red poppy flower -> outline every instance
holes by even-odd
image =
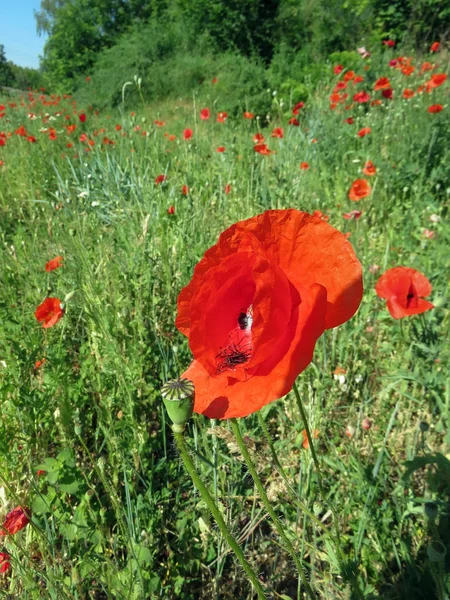
[[[439,74],[436,74],[432,75],[430,80],[427,82],[426,87],[427,92],[430,92],[431,90],[441,86],[446,80],[447,79],[447,75],[443,73]]]
[[[386,77],[380,77],[375,83],[374,90],[376,91],[390,88],[391,85],[389,79]]]
[[[244,117],[245,119],[249,119],[250,120],[254,118],[254,113],[246,111],[244,113]]]
[[[384,98],[391,99],[393,98],[393,91],[390,87],[389,89],[386,89],[382,90],[382,95]]]
[[[193,133],[192,129],[186,128],[188,129],[184,129],[183,134],[183,138],[184,140],[188,140],[192,138],[193,134]]]
[[[260,133],[256,133],[253,137],[253,142],[256,144],[264,143],[265,140],[264,136]]]
[[[82,113],[79,115],[79,119],[83,124],[86,120],[86,114]]]
[[[371,128],[367,127],[366,128],[362,128],[362,129],[358,131],[357,136],[361,138],[366,136],[367,135],[371,133]]]
[[[271,151],[266,144],[256,144],[254,147],[254,151],[260,154],[265,155],[270,155],[275,152],[273,151]]]
[[[421,74],[422,74],[431,70],[433,70],[433,66],[431,62],[427,61],[426,61],[422,64],[421,69]]]
[[[190,191],[188,186],[187,185],[183,185],[182,188],[181,193],[186,196],[188,195]]]
[[[11,566],[10,561],[10,557],[8,553],[4,552],[0,552],[0,572],[1,574],[5,573],[10,570]]]
[[[438,113],[442,111],[443,109],[443,105],[441,104],[435,104],[428,107],[428,112],[431,113]]]
[[[353,82],[354,84],[364,82],[364,77],[360,76],[356,76],[353,80]]]
[[[360,218],[362,214],[362,212],[357,210],[353,210],[348,213],[344,213],[343,216],[344,219],[349,220],[356,220]]]
[[[173,205],[171,206],[167,209],[168,214],[171,215],[175,214],[175,208]]]
[[[43,328],[48,328],[52,327],[57,324],[64,314],[64,310],[61,306],[61,301],[57,298],[48,297],[37,308],[35,312],[35,316],[38,321],[42,323]]]
[[[220,153],[224,153],[226,149],[224,146],[221,146],[216,149],[216,152]]]
[[[325,221],[327,221],[329,220],[329,216],[323,213],[322,211],[318,210],[314,210],[313,215],[314,217],[318,217]]]
[[[350,70],[351,71],[347,71],[344,75],[344,81],[347,82],[348,82],[354,79],[355,75],[354,71]]]
[[[350,117],[346,119],[345,118],[344,122],[351,125],[352,124],[354,123],[354,119],[351,117]]]
[[[4,536],[9,534],[13,535],[25,527],[29,522],[30,509],[18,506],[7,514],[2,525],[0,527],[0,536]]]
[[[387,46],[393,48],[391,47],[395,47],[396,42],[393,40],[392,40],[388,39],[390,40],[384,40],[382,43]]]
[[[432,287],[428,279],[421,273],[412,268],[400,266],[390,269],[383,274],[377,283],[375,289],[378,296],[387,300],[387,307],[391,315],[397,319],[421,313],[434,308],[433,304],[422,299],[432,293]]]
[[[372,190],[368,182],[364,179],[358,179],[353,182],[348,194],[349,199],[353,201],[358,201],[365,197],[369,196]]]
[[[224,192],[227,196],[229,194],[231,190],[231,186],[230,184],[226,184],[225,189],[224,187]]]
[[[163,174],[161,174],[157,176],[154,181],[156,185],[160,184],[167,180],[167,176]]]
[[[300,124],[297,118],[293,117],[291,117],[288,122],[288,124],[294,126],[298,127]]]
[[[274,128],[271,135],[272,138],[277,138],[281,139],[284,137],[284,133],[282,128],[278,127],[276,128]]]
[[[216,84],[218,82],[218,78],[216,77],[213,78],[211,83],[214,84]]]
[[[336,65],[333,70],[333,71],[335,75],[339,75],[343,70],[345,68],[341,65]]]
[[[50,272],[62,266],[63,257],[62,256],[58,256],[46,263],[45,268],[46,272]]]
[[[301,162],[300,165],[300,169],[303,170],[307,170],[309,169],[309,165],[308,162]]]
[[[46,362],[46,358],[45,357],[35,362],[34,369],[36,371]]]
[[[411,99],[413,96],[414,98],[415,93],[412,89],[408,88],[404,90],[402,96],[406,99]]]
[[[219,112],[217,116],[217,122],[218,122],[222,123],[226,121],[227,117],[228,116],[226,112]]]
[[[233,225],[221,234],[216,245],[209,249],[196,267],[191,281],[179,294],[176,326],[188,338],[194,360],[182,376],[192,380],[195,386],[195,412],[221,419],[246,416],[288,393],[298,375],[311,362],[316,341],[325,329],[332,328],[348,320],[357,310],[362,297],[361,267],[350,244],[342,234],[321,219],[294,209],[272,210]]]
[[[361,103],[365,103],[369,101],[370,101],[370,96],[367,92],[363,91],[361,91],[354,94],[353,99],[356,102]]]
[[[202,108],[200,112],[200,119],[203,120],[208,120],[210,117],[210,112],[209,108]]]
[[[436,41],[436,42],[433,43],[430,48],[430,52],[434,53],[438,51],[440,47],[440,43]]]
[[[165,123],[164,121],[156,120],[155,119],[154,124],[158,127],[162,127],[166,124]]]
[[[368,162],[367,160],[362,171],[363,173],[364,174],[368,176],[374,176],[376,173],[376,168],[374,164],[369,160]]]

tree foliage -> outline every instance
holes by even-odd
[[[13,76],[11,67],[6,58],[4,47],[1,43],[0,46],[0,86],[12,86]]]

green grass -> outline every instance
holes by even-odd
[[[0,516],[19,504],[32,507],[32,525],[5,540],[0,550],[11,554],[11,572],[0,580],[1,598],[249,599],[252,590],[180,464],[158,391],[165,380],[180,375],[191,359],[185,338],[174,328],[177,295],[190,278],[195,264],[228,225],[268,209],[293,207],[310,212],[321,210],[335,228],[347,233],[364,269],[365,295],[356,317],[318,340],[313,362],[297,381],[308,412],[310,428],[319,430],[316,446],[328,501],[322,502],[310,452],[302,447],[304,428],[293,393],[260,411],[297,498],[289,497],[256,414],[241,422],[263,483],[321,598],[350,599],[349,572],[355,572],[364,598],[444,600],[450,594],[448,554],[444,561],[431,561],[427,549],[433,540],[449,545],[450,466],[448,459],[450,417],[448,271],[450,168],[448,85],[403,101],[401,91],[424,82],[430,74],[406,76],[385,67],[361,73],[367,80],[356,88],[370,91],[377,76],[390,76],[396,98],[379,106],[355,105],[352,110],[329,111],[328,97],[335,82],[330,79],[310,94],[299,128],[287,126],[291,99],[275,97],[269,128],[261,129],[275,154],[262,157],[253,151],[252,138],[263,121],[232,118],[222,125],[214,120],[222,99],[209,82],[195,98],[136,110],[137,115],[87,112],[86,124],[77,121],[69,98],[49,107],[39,101],[6,109],[0,130],[13,134],[0,149],[1,266],[0,271],[0,454]],[[273,598],[298,598],[298,578],[290,558],[282,546],[241,459],[229,425],[196,415],[188,425],[188,442],[201,475],[214,494],[226,521]],[[424,273],[432,282],[434,311],[395,322],[373,289],[381,272],[397,265],[411,266]],[[43,330],[33,313],[46,296],[66,297],[67,313],[54,328]],[[377,176],[369,178],[373,193],[356,204],[347,199],[348,190],[369,158],[377,167]],[[343,572],[330,539],[333,534],[331,504],[335,510],[347,563]],[[64,257],[63,268],[46,274],[45,263],[58,254]],[[425,502],[436,501],[439,515],[434,522],[424,515]],[[33,144],[13,132],[22,124],[38,141]],[[346,221],[341,215],[356,208],[364,213],[358,221]],[[89,153],[79,137],[84,130],[96,142]],[[212,108],[211,121],[201,122],[198,116],[203,105]],[[284,126],[283,140],[269,138],[272,126]],[[439,101],[445,108],[440,114],[429,114],[426,107]],[[185,126],[195,131],[189,143],[181,138]],[[51,126],[57,130],[56,141],[39,129]],[[367,125],[373,132],[361,140],[355,133]],[[346,370],[344,382],[332,375],[338,366]],[[294,499],[300,500],[317,520],[304,514]],[[153,180],[165,172],[168,181],[158,187]],[[369,432],[361,427],[365,416],[374,422]],[[66,134],[64,125],[76,122],[76,133]],[[47,362],[36,371],[33,364],[45,356]],[[423,235],[424,228],[436,232],[432,240]],[[167,122],[161,129],[152,124],[156,118]],[[298,169],[301,161],[310,163],[307,172]],[[105,134],[116,144],[101,145]],[[356,429],[352,438],[346,435],[347,425]],[[41,117],[63,113],[47,123]],[[181,194],[183,184],[191,188],[187,197]],[[442,59],[438,73],[448,70]],[[164,132],[178,136],[171,143]],[[354,125],[342,122],[351,114]]]

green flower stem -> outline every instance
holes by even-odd
[[[297,495],[289,481],[285,471],[282,466],[279,460],[273,443],[271,437],[264,420],[260,412],[258,412],[257,415],[260,424],[269,446],[275,464],[286,486],[286,490],[290,498],[298,508],[312,520],[322,531],[327,537],[334,541],[334,537],[329,533],[323,523],[298,499]]]
[[[305,429],[314,464],[317,472],[317,476],[320,494],[325,505],[329,506],[332,514],[334,527],[336,536],[336,543],[338,555],[340,557],[339,561],[340,563],[343,557],[339,527],[334,506],[332,501],[326,497],[322,482],[322,474],[310,431],[306,414],[296,383],[294,382],[293,388],[299,410]],[[362,600],[365,599],[359,587],[356,577],[352,573],[350,577],[353,589],[358,598]]]
[[[190,456],[186,446],[183,433],[174,431],[173,435],[185,467],[191,477],[193,482],[209,509],[223,536],[235,554],[240,563],[252,584],[260,600],[266,600],[265,592],[253,569],[247,561],[241,548],[230,532],[218,508],[208,490],[201,480],[201,479]]]
[[[294,561],[303,584],[309,596],[313,600],[317,599],[307,579],[301,562],[292,544],[286,534],[279,519],[276,514],[271,503],[268,498],[263,485],[252,461],[241,434],[240,427],[236,419],[230,419],[232,428],[241,453],[244,459],[248,469],[253,479],[262,501],[274,524],[279,535]]]

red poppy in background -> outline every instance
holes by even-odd
[[[52,327],[57,324],[64,314],[64,309],[62,308],[60,300],[56,298],[49,297],[44,300],[37,308],[35,312],[35,316],[38,321],[42,323],[43,328],[48,328]]]
[[[274,151],[270,150],[266,144],[256,144],[254,147],[254,151],[260,154],[265,155],[270,155],[274,153]]]
[[[254,118],[254,113],[246,111],[244,113],[244,117],[245,119],[249,119],[250,120]]]
[[[344,69],[344,67],[343,66],[339,64],[334,67],[333,71],[335,75],[339,75]]]
[[[335,327],[351,318],[358,308],[363,293],[361,267],[346,237],[321,219],[294,209],[272,210],[233,225],[221,234],[216,245],[209,249],[195,268],[191,282],[181,291],[178,300],[177,328],[188,337],[194,360],[182,376],[193,381],[195,388],[195,411],[208,417],[222,419],[246,416],[288,393],[297,377],[312,360],[315,343],[325,330]]]
[[[353,70],[349,70],[351,71],[347,71],[344,75],[344,81],[347,82],[348,82],[354,79],[355,75],[356,75]]]
[[[156,185],[158,185],[162,183],[167,180],[167,176],[163,174],[161,174],[157,176],[154,181]]]
[[[357,76],[353,79],[353,82],[354,84],[363,82],[364,81],[364,77],[363,77],[359,75]]]
[[[13,535],[25,527],[30,522],[29,516],[31,512],[29,508],[23,508],[18,506],[7,514],[2,525],[0,527],[0,536],[4,536],[9,534]]]
[[[354,119],[352,117],[348,117],[350,118],[344,119],[344,121],[345,123],[350,124],[350,125],[354,123]]]
[[[442,111],[443,109],[443,105],[441,104],[435,104],[428,107],[428,112],[433,114],[434,113],[438,113]]]
[[[188,186],[187,185],[183,185],[182,188],[181,193],[186,196],[189,194],[190,190]]]
[[[0,552],[0,572],[1,574],[5,573],[10,570],[11,566],[10,561],[10,557],[8,553],[4,552]]]
[[[371,133],[371,128],[367,127],[366,128],[362,128],[362,129],[358,131],[357,136],[361,138],[366,136],[367,135]]]
[[[411,88],[406,88],[403,92],[402,96],[403,96],[404,99],[411,99],[415,94],[414,90],[410,89]]]
[[[46,358],[45,357],[35,362],[34,366],[34,370],[36,371],[46,362]]]
[[[367,160],[362,171],[366,176],[374,176],[376,173],[376,168],[372,161],[369,160],[368,162]]]
[[[382,43],[382,44],[392,48],[393,47],[395,47],[396,43],[394,40],[390,40],[384,40]]]
[[[421,273],[412,268],[400,266],[392,268],[385,272],[380,278],[376,285],[375,291],[379,297],[387,300],[387,307],[391,315],[397,319],[421,313],[434,308],[433,304],[423,299],[432,293],[432,287],[428,279]]]
[[[284,136],[284,132],[282,128],[280,127],[276,127],[278,128],[274,128],[271,134],[272,139],[273,138],[277,138],[282,139]]]
[[[227,196],[231,191],[231,186],[230,184],[226,184],[225,189],[224,187],[224,192]]]
[[[443,73],[439,74],[436,74],[432,75],[430,80],[427,82],[426,87],[427,92],[430,92],[431,90],[441,86],[446,80],[447,79],[447,75]]]
[[[183,134],[183,138],[184,140],[188,140],[192,138],[193,134],[193,133],[192,129],[186,128],[188,129],[184,129]]]
[[[86,115],[85,113],[81,113],[79,116],[79,119],[83,124],[86,120]]]
[[[381,77],[375,82],[374,89],[376,91],[390,88],[391,85],[389,79],[386,77]]]
[[[299,101],[293,108],[292,113],[294,116],[297,116],[302,108],[303,108],[305,104],[303,101]]]
[[[63,258],[62,256],[57,256],[46,263],[45,268],[46,272],[50,272],[62,266]]]
[[[224,146],[219,146],[221,147],[217,147],[216,152],[220,153],[224,153],[226,149]]]
[[[171,206],[167,209],[168,214],[171,215],[175,214],[175,208],[173,205]]]
[[[349,220],[356,220],[360,218],[362,214],[362,212],[357,210],[353,210],[348,213],[344,213],[343,216],[344,219]]]
[[[368,182],[364,179],[358,179],[353,182],[348,194],[349,199],[353,201],[358,201],[365,197],[369,196],[372,190]]]
[[[436,42],[433,43],[430,48],[430,52],[434,53],[438,51],[440,47],[440,43],[436,41]]]
[[[288,122],[289,125],[296,126],[298,127],[300,124],[297,118],[293,117],[291,117]]]
[[[264,142],[265,140],[264,135],[260,133],[256,133],[253,137],[253,141],[255,144],[259,144]]]
[[[300,165],[300,169],[303,170],[307,170],[309,169],[309,165],[308,162],[301,162]]]
[[[200,119],[203,120],[208,120],[210,117],[210,112],[209,108],[202,108],[200,112]]]
[[[386,89],[382,90],[382,95],[384,98],[391,99],[393,98],[393,91],[390,87],[389,89]]]
[[[355,93],[353,97],[353,100],[359,103],[365,103],[369,101],[370,101],[370,96],[367,92],[363,91],[361,91],[356,93]]]
[[[227,117],[228,116],[226,112],[219,112],[217,116],[217,122],[223,123],[226,121]]]

